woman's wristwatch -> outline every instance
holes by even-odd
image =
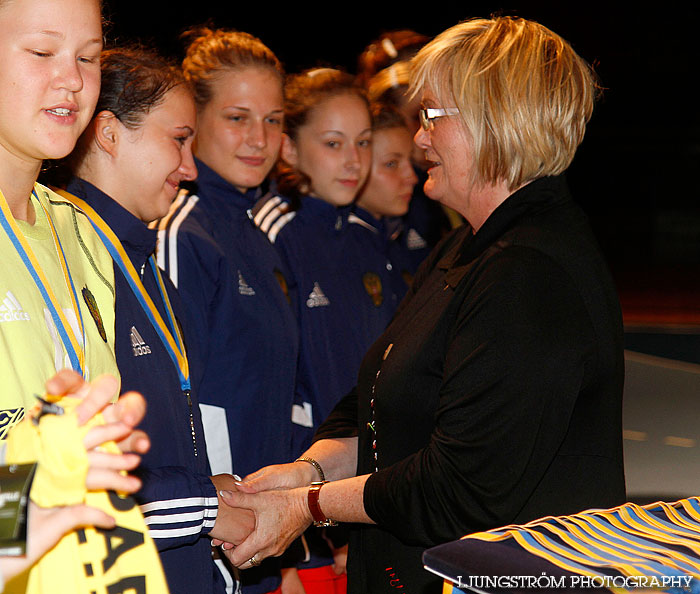
[[[313,519],[314,526],[319,527],[328,527],[337,526],[338,522],[326,517],[321,508],[319,502],[319,496],[321,487],[329,481],[320,481],[316,482],[311,482],[308,493],[308,506]]]

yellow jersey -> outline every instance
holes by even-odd
[[[0,440],[4,440],[10,427],[23,418],[25,409],[35,403],[34,394],[45,394],[44,383],[59,370],[76,366],[69,354],[71,347],[59,318],[68,323],[78,346],[85,378],[89,381],[106,372],[119,377],[114,354],[114,284],[112,259],[84,213],[72,203],[37,182],[30,200],[37,216],[34,225],[12,219],[2,193],[0,199],[4,206],[4,224],[0,226]],[[32,268],[39,268],[55,299],[54,310],[33,273]],[[18,243],[23,243],[33,255],[33,264],[27,265],[27,259]],[[60,307],[63,317],[55,315]]]

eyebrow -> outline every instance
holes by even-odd
[[[55,38],[64,39],[66,35],[58,31],[50,30],[43,30],[33,33],[29,33],[29,35],[33,34],[37,34],[44,35]],[[99,44],[101,45],[103,41],[102,38],[95,38],[87,41],[85,45],[95,44]]]
[[[62,38],[65,36],[61,33],[56,31],[46,30],[45,30],[37,32],[40,34],[49,36],[53,37]]]
[[[236,109],[242,111],[249,112],[253,110],[251,108],[234,105],[229,105],[222,108],[225,109]],[[284,113],[284,108],[280,107],[282,108],[276,108],[267,113]]]
[[[345,132],[337,130],[331,129],[327,130],[324,130],[319,133],[322,134],[327,134],[331,133],[340,135],[344,136],[348,136]],[[357,135],[360,136],[367,133],[372,133],[372,128],[371,127],[365,129]]]

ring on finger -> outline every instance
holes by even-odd
[[[247,561],[249,562],[251,566],[256,567],[260,565],[261,563],[261,561],[257,559],[257,554],[255,554]]]

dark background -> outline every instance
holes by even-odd
[[[158,0],[107,0],[108,40],[116,41],[138,40],[153,43],[165,53],[181,58],[184,49],[178,34],[190,25],[205,23],[247,31],[259,37],[276,53],[290,72],[317,65],[339,66],[354,72],[357,55],[384,30],[407,28],[432,36],[466,18],[496,14],[517,15],[537,20],[569,40],[580,55],[593,64],[605,90],[592,118],[586,137],[567,176],[575,196],[588,213],[618,282],[623,302],[631,312],[636,299],[647,307],[671,300],[670,310],[682,308],[700,313],[700,191],[695,181],[700,165],[700,104],[696,87],[700,69],[696,11],[680,10],[668,3],[655,3],[653,12],[636,4],[622,6],[603,3],[537,2],[502,4],[490,2],[451,3],[425,2],[410,10],[405,3],[331,2],[321,5],[301,3],[274,6],[268,3],[214,2],[210,0],[194,0],[186,5]]]

